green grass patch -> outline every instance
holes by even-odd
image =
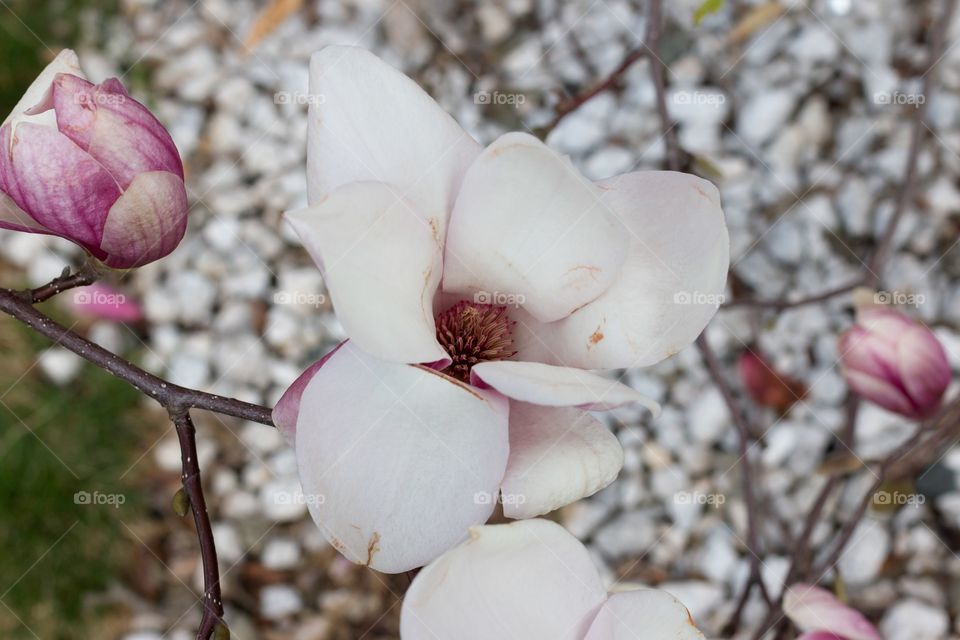
[[[118,0],[6,0],[0,6],[0,68],[0,121],[10,112],[34,78],[61,48],[75,47],[81,36],[80,19],[84,12],[96,11],[105,16],[116,15]]]
[[[61,388],[47,383],[36,367],[23,376],[33,364],[37,353],[48,347],[50,343],[7,318],[0,318],[0,460],[0,605],[0,637],[59,639],[102,636],[88,626],[101,617],[86,601],[90,594],[103,591],[127,562],[132,544],[123,523],[131,524],[145,516],[135,487],[138,468],[130,469],[140,454],[144,429],[137,412],[138,394],[124,383],[88,365],[70,385]]]

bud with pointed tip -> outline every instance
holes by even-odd
[[[881,307],[866,307],[858,311],[856,324],[840,336],[838,345],[841,357],[843,373],[848,385],[861,396],[891,411],[912,419],[925,419],[934,415],[940,408],[943,395],[951,379],[951,371],[943,348],[938,340],[927,327],[894,309]]]
[[[38,77],[0,127],[0,228],[61,236],[75,242],[110,268],[133,268],[167,256],[179,243],[186,229],[187,203],[182,162],[168,132],[144,105],[131,98],[119,80],[114,78],[96,86],[85,79],[75,52],[65,49]]]

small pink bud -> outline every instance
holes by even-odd
[[[95,86],[84,78],[76,54],[66,49],[40,74],[0,128],[0,228],[62,236],[78,244],[107,266],[130,269],[169,255],[182,239],[187,223],[187,203],[182,162],[168,132],[144,105],[131,98],[117,78]]]
[[[142,310],[139,304],[120,291],[104,283],[96,283],[91,285],[74,289],[70,294],[69,301],[71,309],[76,315],[95,319],[126,323],[135,323],[143,318]]]
[[[807,640],[881,640],[879,633],[866,617],[854,609],[843,604],[829,591],[813,585],[798,583],[790,586],[783,595],[783,609],[788,618],[805,633],[802,637]]]
[[[774,369],[765,357],[753,350],[742,352],[738,364],[741,379],[748,393],[757,404],[774,408],[781,412],[785,412],[796,402],[804,397],[807,392],[806,386],[801,382]]]
[[[840,336],[838,344],[842,360],[843,372],[849,386],[861,396],[891,411],[913,419],[925,419],[935,414],[941,406],[942,397],[951,379],[951,372],[944,350],[935,336],[928,328],[898,311],[888,308],[871,307],[859,310],[856,324]]]

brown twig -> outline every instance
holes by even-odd
[[[708,343],[705,335],[701,334],[697,341],[697,345],[714,383],[720,391],[739,433],[739,449],[741,470],[741,485],[747,512],[747,549],[749,554],[750,575],[731,621],[733,627],[737,626],[740,615],[752,589],[756,586],[767,603],[772,605],[772,600],[762,579],[760,568],[762,561],[759,536],[757,500],[754,491],[753,471],[749,456],[750,428],[744,415],[740,409],[727,382],[720,364]],[[665,164],[670,170],[677,171],[681,170],[682,151],[666,105],[665,66],[659,54],[659,43],[663,23],[662,0],[650,0],[647,19],[646,44],[650,54],[651,74],[655,89],[657,106],[666,153]]]
[[[71,331],[34,307],[30,300],[30,292],[21,292],[10,290],[0,290],[0,310],[61,346],[71,351],[100,368],[125,381],[169,410],[177,412],[197,408],[273,426],[270,408],[231,398],[187,388],[171,383],[152,374]]]
[[[87,260],[78,271],[72,273],[69,267],[65,268],[60,276],[44,285],[22,293],[34,304],[46,301],[58,294],[67,290],[92,284],[97,281],[99,274],[91,262]]]
[[[874,286],[880,281],[882,272],[891,252],[893,241],[900,222],[915,191],[919,153],[926,130],[925,118],[928,104],[933,90],[937,66],[945,52],[946,34],[957,5],[956,0],[945,0],[943,12],[933,33],[927,67],[923,76],[921,94],[924,99],[916,108],[914,117],[905,175],[896,200],[894,212],[867,267],[867,286]]]
[[[203,613],[196,640],[207,640],[221,623],[224,612],[220,584],[218,563],[211,525],[205,502],[201,481],[195,434],[195,428],[188,411],[171,412],[171,417],[175,425],[181,451],[182,474],[181,478],[183,489],[187,496],[197,532],[201,555],[204,591],[203,600]]]
[[[764,308],[779,311],[822,302],[851,291],[864,284],[864,278],[860,277],[849,283],[815,294],[805,297],[792,300],[780,299],[739,298],[723,304],[721,308],[726,309],[742,307]]]
[[[585,91],[563,101],[557,106],[554,118],[540,130],[541,137],[544,137],[558,125],[566,116],[579,108],[596,96],[614,87],[630,67],[647,53],[646,45],[641,45],[628,53],[618,66],[605,78]]]

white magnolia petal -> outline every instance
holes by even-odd
[[[715,313],[722,298],[729,264],[729,241],[717,190],[711,183],[688,174],[650,171],[627,174],[598,183],[604,192],[604,200],[629,229],[630,251],[618,279],[600,297],[562,321],[550,325],[532,321],[518,327],[515,338],[519,359],[533,359],[589,369],[626,368],[651,365],[679,351],[694,341]]]
[[[491,144],[467,171],[453,210],[445,254],[444,290],[466,294],[484,292],[514,295],[532,315],[545,322],[559,320],[600,295],[615,280],[626,255],[628,242],[622,226],[602,201],[600,189],[577,172],[570,162],[527,133],[508,133]]]
[[[492,525],[473,528],[468,541],[446,553],[419,573],[405,595],[401,618],[401,635],[404,640],[488,640],[495,639],[552,640],[580,640],[605,596],[603,585],[587,551],[579,541],[559,525],[545,520],[527,520],[504,525]]]
[[[547,406],[573,406],[597,410],[605,410],[632,403],[641,403],[656,414],[661,410],[657,403],[623,383],[580,369],[545,364],[537,362],[525,362],[504,360],[478,363],[471,370],[471,378],[476,384],[483,383],[509,397],[520,401]]]
[[[433,300],[442,272],[442,239],[436,227],[425,223],[393,186],[380,183],[360,182],[343,186],[310,207],[287,214],[287,218],[307,249],[324,271],[324,279],[338,317],[350,339],[371,355],[394,362],[429,363],[448,360],[448,356],[436,340]]]
[[[342,185],[358,181],[390,182],[414,205],[416,212],[426,220],[434,219],[439,237],[444,237],[446,225],[463,173],[482,149],[436,102],[413,81],[366,50],[354,47],[329,46],[313,55],[310,66],[310,90],[312,98],[309,110],[307,152],[308,193],[311,205]]]
[[[636,640],[640,637],[644,640],[701,640],[705,637],[696,627],[686,608],[675,598],[665,591],[646,589],[611,594],[597,615],[584,640]]]
[[[784,594],[783,603],[784,612],[797,627],[804,631],[826,631],[851,640],[882,640],[876,629],[863,614],[844,604],[830,592],[814,585],[800,583],[791,585]]]
[[[494,508],[488,497],[496,494],[508,456],[507,401],[494,393],[477,390],[425,367],[384,362],[364,353],[351,342],[344,344],[316,371],[300,397],[295,443],[299,473],[310,513],[329,542],[352,561],[392,574],[424,565],[465,538],[468,527],[485,522]]]
[[[69,49],[64,49],[43,70],[31,84],[13,109],[0,126],[11,122],[14,129],[19,122],[30,122],[56,127],[56,115],[51,111],[47,111],[33,115],[27,115],[26,112],[47,99],[49,90],[57,74],[62,73],[72,74],[85,79],[84,74],[80,68],[78,58],[75,52]]]
[[[624,455],[619,441],[609,429],[588,413],[578,409],[546,407],[513,401],[510,410],[510,455],[501,489],[504,515],[510,518],[530,518],[545,514],[596,492],[610,484],[616,477],[623,465]]]

